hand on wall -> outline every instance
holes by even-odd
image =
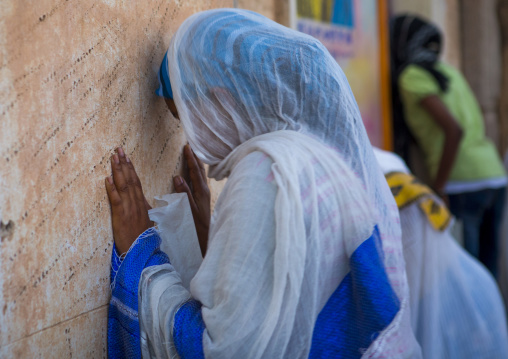
[[[175,188],[178,193],[187,193],[195,224],[198,238],[203,258],[206,253],[211,213],[210,200],[210,191],[207,184],[206,171],[202,162],[194,154],[189,145],[184,146],[184,153],[189,170],[190,178],[192,186],[192,191],[181,176],[174,177],[174,182]]]
[[[111,158],[112,171],[113,175],[106,178],[106,187],[112,211],[112,222],[114,239],[119,255],[127,252],[136,238],[152,225],[148,215],[148,211],[150,207],[144,196],[141,184],[131,161],[125,154],[122,148],[117,148],[117,153]]]

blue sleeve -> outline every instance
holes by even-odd
[[[203,340],[203,334],[205,327],[202,317],[201,308],[201,303],[195,300],[190,300],[183,305],[182,305],[175,315],[174,321],[173,340],[177,351],[181,359],[204,359]]]
[[[138,286],[142,271],[147,267],[169,263],[167,255],[159,249],[161,240],[155,228],[150,228],[140,235],[123,259],[116,254],[116,246],[114,246],[112,255],[111,278],[112,295],[108,313],[108,350],[109,358],[141,358],[140,337],[140,332],[138,314]]]

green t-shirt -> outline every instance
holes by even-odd
[[[437,81],[427,70],[415,65],[410,65],[403,71],[399,79],[399,86],[407,124],[422,149],[431,177],[435,178],[440,164],[445,138],[444,132],[431,116],[420,104],[423,99],[432,95],[437,95],[446,106],[464,131],[455,162],[448,181],[475,181],[502,177],[506,175],[501,159],[494,145],[485,135],[483,116],[476,99],[462,74],[451,66],[439,62],[435,68],[450,79],[448,91],[445,93],[441,90]]]

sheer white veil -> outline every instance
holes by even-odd
[[[169,48],[168,59],[171,83],[180,118],[190,144],[199,158],[211,166],[210,175],[221,178],[228,175],[213,170],[233,149],[255,136],[280,130],[294,130],[316,138],[336,149],[355,174],[359,177],[378,211],[380,229],[385,235],[384,244],[394,256],[385,261],[402,261],[398,212],[390,191],[376,161],[356,102],[346,77],[340,67],[320,42],[305,34],[294,31],[253,12],[235,9],[218,9],[198,13],[188,18],[181,26],[174,37]],[[393,279],[400,283],[405,283],[404,273],[397,273]]]
[[[174,98],[185,133],[197,156],[210,166],[209,176],[218,179],[229,176],[232,167],[231,154],[245,143],[251,143],[258,138],[280,131],[287,130],[298,132],[295,141],[302,139],[302,133],[325,145],[327,149],[339,154],[341,161],[359,181],[367,196],[362,193],[360,198],[368,198],[381,234],[385,265],[390,282],[401,303],[401,311],[383,342],[412,347],[414,339],[410,330],[406,333],[399,328],[410,328],[407,307],[408,289],[401,243],[398,210],[384,177],[376,161],[357,105],[346,77],[340,67],[320,42],[313,38],[280,25],[256,13],[235,9],[218,9],[198,13],[190,17],[180,26],[171,43],[168,53],[168,67]]]

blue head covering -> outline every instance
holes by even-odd
[[[155,93],[159,96],[166,98],[173,99],[173,92],[171,86],[169,74],[168,69],[168,56],[167,51],[162,62],[159,70],[158,75],[159,86]]]

